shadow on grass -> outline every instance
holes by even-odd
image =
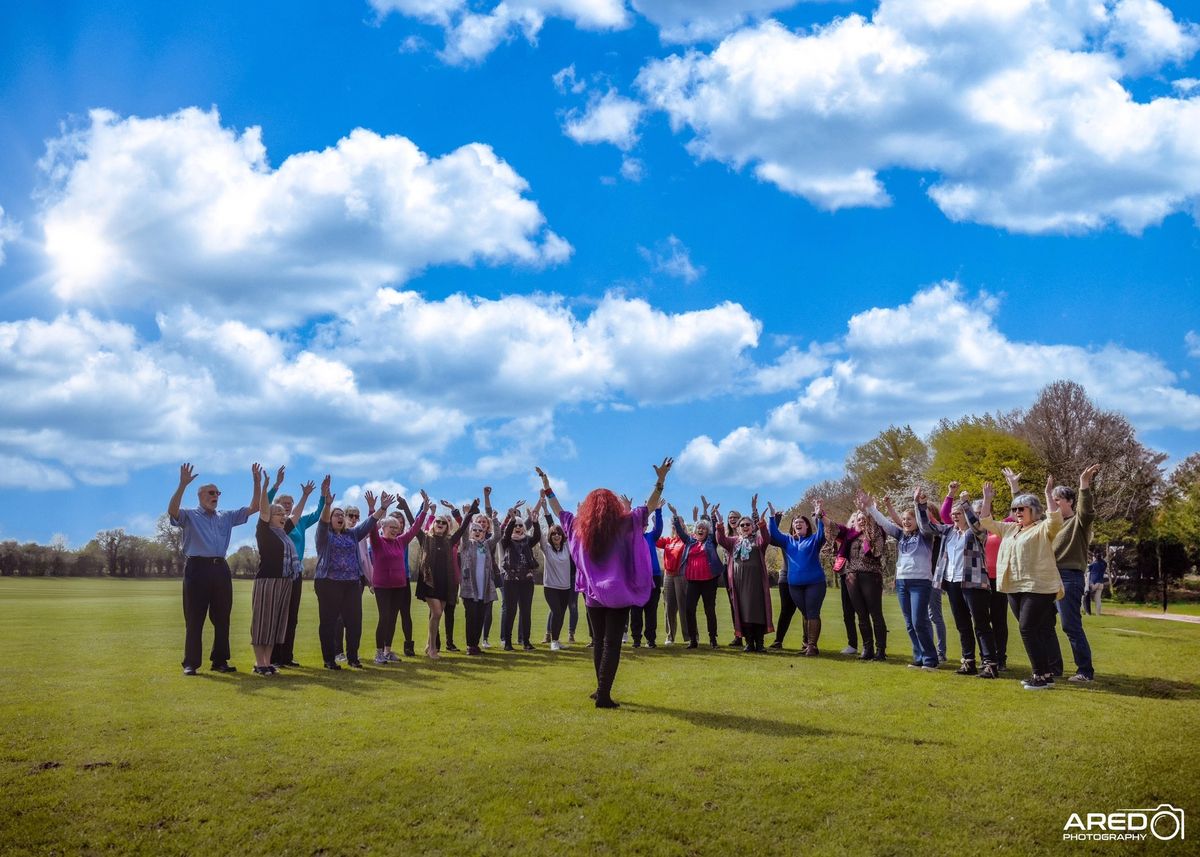
[[[1064,686],[1086,692],[1095,692],[1148,699],[1181,700],[1187,701],[1200,699],[1200,687],[1194,683],[1156,677],[1136,676],[1100,673],[1092,683],[1075,685],[1064,679],[1057,680],[1055,685]]]
[[[669,717],[683,721],[693,726],[700,726],[718,730],[733,730],[771,737],[801,738],[839,736],[896,742],[918,746],[944,744],[945,742],[925,737],[913,738],[854,732],[850,730],[829,729],[813,725],[738,714],[674,708],[640,703],[623,701],[620,708],[635,713]]]

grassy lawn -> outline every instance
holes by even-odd
[[[1104,601],[1104,609],[1111,607],[1118,609],[1137,610],[1162,613],[1162,601],[1144,603],[1130,602]],[[1167,613],[1196,616],[1200,616],[1200,602],[1191,602],[1173,601],[1168,603]]]
[[[1092,685],[1031,694],[1016,683],[1028,670],[1014,622],[1010,622],[1010,677],[994,682],[907,670],[908,641],[893,598],[887,601],[892,663],[859,663],[837,655],[798,658],[798,626],[784,652],[749,656],[732,650],[625,649],[614,694],[623,704],[619,711],[596,711],[586,696],[594,687],[589,649],[488,654],[331,673],[318,669],[315,596],[306,582],[296,656],[306,667],[269,680],[250,675],[249,583],[237,583],[232,632],[236,675],[183,678],[179,666],[183,637],[180,582],[0,578],[0,779],[0,852],[7,854],[92,853],[201,854],[775,854],[1186,853],[1186,842],[1068,843],[1060,840],[1068,814],[1174,805],[1199,814],[1200,627],[1106,615],[1085,618],[1100,678]],[[824,607],[823,651],[835,652],[845,644],[836,591]],[[375,603],[367,600],[365,642],[373,642]],[[545,626],[541,592],[535,598],[535,629]],[[729,639],[728,609],[719,610],[723,642]]]

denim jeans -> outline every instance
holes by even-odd
[[[941,587],[932,589],[930,597],[928,612],[931,624],[936,633],[938,658],[943,662],[947,657],[946,625],[943,617],[942,604],[943,591]]]
[[[1058,569],[1065,592],[1064,597],[1056,603],[1063,630],[1069,641],[1078,673],[1090,678],[1094,677],[1091,650],[1083,628],[1081,613],[1081,603],[1085,590],[1084,573],[1078,570]]]
[[[931,580],[906,580],[900,579],[895,582],[896,590],[906,629],[912,644],[913,662],[936,668],[938,660],[933,637],[933,630],[929,615],[929,603],[932,586]]]

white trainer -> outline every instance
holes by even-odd
[[[842,651],[841,649],[841,654],[846,655],[853,655],[858,654],[858,650],[854,647],[847,645]]]
[[[557,641],[551,641],[550,646],[550,651],[557,651],[561,650],[561,644]]]
[[[481,643],[481,648],[491,648],[491,645],[489,641],[485,639]]]

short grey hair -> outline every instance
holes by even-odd
[[[1065,485],[1058,485],[1052,489],[1052,497],[1056,499],[1066,499],[1071,505],[1073,509],[1075,505],[1077,495],[1075,490],[1069,486]]]
[[[1042,518],[1044,514],[1043,504],[1040,498],[1033,494],[1026,493],[1014,497],[1011,506],[1014,507],[1022,506],[1029,507],[1032,511],[1035,520]]]

